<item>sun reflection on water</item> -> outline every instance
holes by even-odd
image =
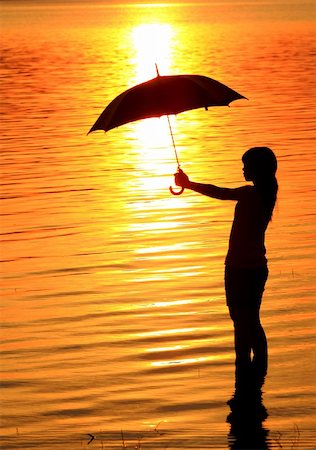
[[[172,142],[166,117],[143,120],[135,123],[132,128],[132,139],[137,142],[139,155],[138,162],[139,170],[143,172],[145,176],[140,180],[143,189],[155,190],[170,184],[172,174],[176,168],[173,149]],[[175,30],[169,23],[156,23],[144,23],[134,28],[132,32],[132,39],[135,49],[135,61],[134,61],[136,76],[136,83],[140,83],[153,78],[157,75],[157,66],[161,75],[170,74],[170,68],[172,60],[172,50],[175,40]],[[175,125],[174,117],[170,117],[173,129]]]
[[[175,365],[182,365],[187,364],[200,363],[205,361],[211,358],[203,357],[200,357],[196,358],[189,358],[178,360],[174,360],[156,361],[151,363],[152,366],[155,367],[159,367]]]
[[[156,23],[151,24],[141,24],[134,28],[132,34],[133,41],[136,51],[136,64],[137,82],[141,82],[153,77],[156,75],[156,71],[155,64],[157,64],[162,75],[170,70],[171,52],[171,43],[174,33],[173,29],[170,24]]]

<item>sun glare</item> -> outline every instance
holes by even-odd
[[[134,124],[133,129],[133,134],[136,138],[139,146],[139,163],[143,171],[154,176],[148,176],[143,179],[145,185],[143,187],[147,189],[156,189],[167,183],[163,178],[167,173],[172,174],[176,168],[172,165],[174,160],[174,152],[172,147],[172,143],[166,116],[160,119],[154,118],[140,121]],[[165,75],[170,74],[170,69],[172,57],[172,44],[174,36],[174,31],[170,24],[160,23],[154,23],[150,24],[142,24],[133,29],[132,38],[135,49],[135,73],[136,83],[144,82],[157,76],[156,66],[158,67],[160,75]],[[171,119],[174,127],[174,118]]]
[[[136,52],[136,60],[137,82],[142,82],[154,77],[156,74],[156,69],[155,64],[157,64],[162,75],[165,74],[170,70],[171,50],[171,43],[173,34],[172,27],[168,24],[152,23],[154,24],[142,24],[133,29],[133,41]]]

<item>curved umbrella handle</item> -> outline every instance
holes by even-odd
[[[183,187],[181,187],[179,191],[175,191],[171,185],[169,188],[170,192],[174,195],[181,195],[183,192],[185,188]]]

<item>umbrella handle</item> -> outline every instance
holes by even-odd
[[[171,185],[169,188],[170,192],[174,195],[181,195],[183,192],[185,188],[183,187],[181,187],[179,191],[175,191]]]

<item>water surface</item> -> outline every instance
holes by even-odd
[[[226,403],[234,389],[234,357],[232,327],[225,305],[222,268],[235,204],[208,199],[188,191],[179,197],[171,196],[168,189],[176,164],[165,118],[127,125],[107,133],[86,134],[107,103],[126,88],[155,76],[155,61],[163,74],[196,73],[207,75],[229,85],[249,99],[232,103],[231,107],[187,112],[171,119],[182,168],[194,179],[231,187],[243,184],[240,158],[245,150],[254,145],[271,145],[279,159],[279,199],[267,236],[270,275],[261,312],[269,341],[270,367],[264,390],[264,403],[269,415],[264,424],[267,448],[315,448],[315,274],[314,267],[315,203],[314,173],[315,165],[315,22],[311,2],[287,4],[235,2],[159,6],[2,2],[2,43],[1,92],[2,127],[1,162],[2,356],[2,448],[44,449],[87,448],[91,433],[95,438],[88,448],[135,448],[229,448],[234,440],[226,419],[229,409]]]

